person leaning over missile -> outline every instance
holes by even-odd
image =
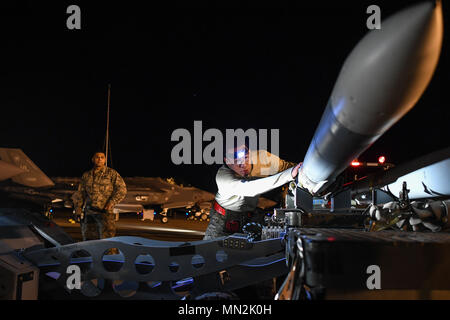
[[[80,222],[83,241],[100,239],[114,237],[116,232],[115,219],[113,211],[114,206],[122,201],[126,195],[127,191],[125,182],[116,170],[110,168],[105,165],[106,158],[104,152],[96,152],[92,158],[93,168],[82,175],[81,181],[78,190],[77,195],[74,199],[75,214],[79,216],[83,216]]]
[[[243,225],[256,213],[259,196],[264,193],[279,187],[292,181],[296,178],[301,163],[298,164],[287,162],[268,152],[263,150],[249,150],[246,144],[242,146],[228,150],[224,158],[225,164],[218,171],[216,177],[216,181],[218,189],[213,206],[210,213],[210,221],[203,239],[207,240],[232,234],[238,232],[242,232]]]

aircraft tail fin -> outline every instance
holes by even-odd
[[[40,170],[33,162],[21,149],[7,148],[0,148],[0,159],[4,162],[6,162],[22,170],[22,173],[18,173],[10,178],[16,183],[30,187],[43,187],[54,186],[53,181]]]
[[[2,181],[8,179],[21,173],[25,172],[24,170],[20,168],[2,160],[0,160],[0,181]]]

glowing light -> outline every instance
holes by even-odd
[[[384,156],[380,156],[378,159],[378,162],[381,164],[385,163],[386,159]]]
[[[355,160],[351,162],[351,166],[356,167],[361,166],[361,162],[360,162],[356,160]]]

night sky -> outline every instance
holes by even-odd
[[[203,121],[203,131],[209,128],[225,129],[250,128],[280,129],[280,157],[297,163],[303,158],[325,107],[345,58],[366,32],[366,8],[372,3],[380,6],[383,19],[414,1],[356,1],[352,2],[320,1],[320,5],[298,1],[296,6],[288,6],[287,2],[235,1],[192,1],[166,2],[166,6],[143,6],[141,2],[123,2],[75,1],[59,1],[52,4],[41,1],[2,1],[0,5],[0,34],[2,54],[0,80],[0,146],[20,148],[49,176],[79,176],[91,166],[90,159],[92,153],[103,146],[106,127],[107,87],[111,83],[111,137],[113,166],[123,176],[173,177],[179,181],[214,192],[216,188],[214,180],[218,165],[172,165],[170,154],[176,143],[171,141],[171,133],[178,128],[186,128],[193,134],[194,120]],[[450,3],[444,2],[444,40],[440,61],[430,84],[414,108],[361,156],[359,160],[372,161],[382,154],[391,162],[398,164],[449,145],[450,32]],[[75,3],[81,7],[81,30],[67,30],[66,25],[66,7]]]

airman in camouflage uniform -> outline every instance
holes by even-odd
[[[81,229],[83,241],[114,237],[116,232],[115,217],[113,210],[114,206],[124,199],[127,192],[126,186],[124,181],[117,171],[111,168],[105,166],[105,154],[101,152],[97,152],[93,157],[94,168],[86,172],[82,176],[78,190],[78,194],[75,205],[75,211],[77,215],[83,215],[81,222]]]

